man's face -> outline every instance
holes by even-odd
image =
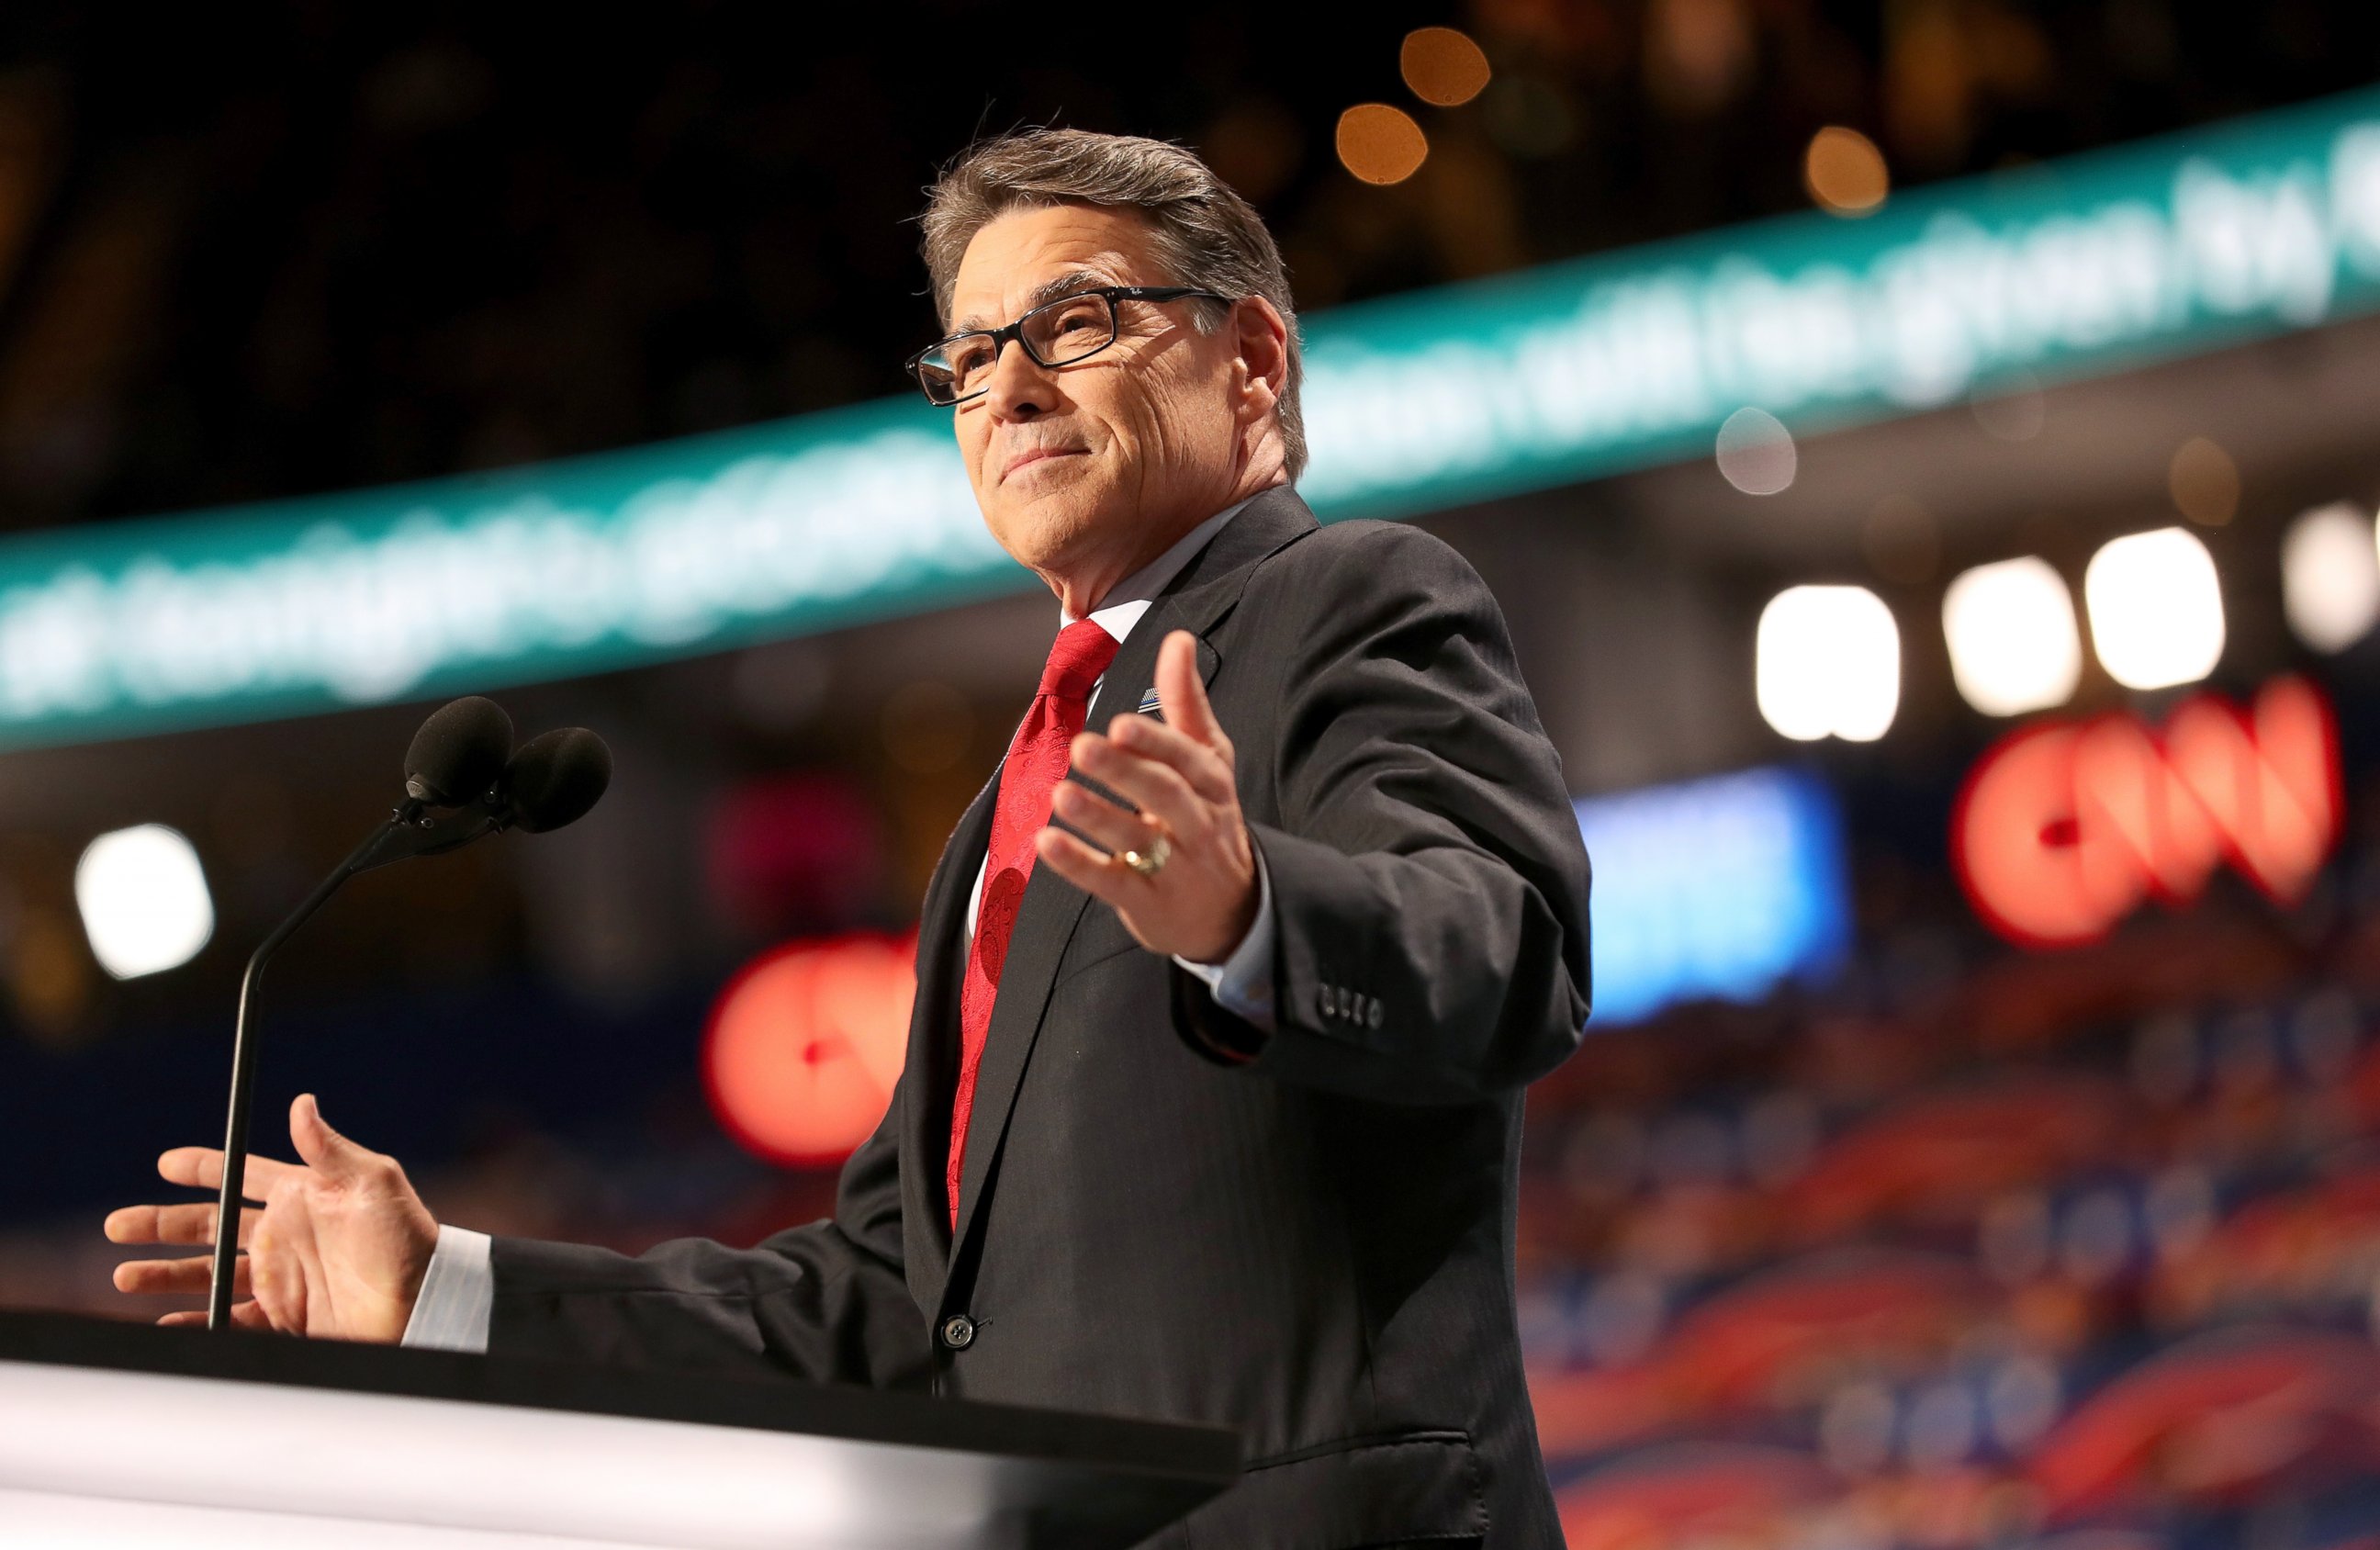
[[[1215,304],[1186,298],[1170,302],[1122,301],[1117,343],[1087,359],[1052,369],[1037,365],[1015,341],[1004,345],[985,394],[955,407],[956,431],[981,510],[994,537],[1013,557],[1047,576],[1101,570],[1108,584],[1123,577],[1123,559],[1145,560],[1152,534],[1170,538],[1231,502],[1242,449],[1241,381],[1232,329],[1199,333],[1191,309]],[[953,330],[1001,327],[1062,289],[1181,283],[1155,267],[1146,222],[1135,212],[1081,205],[1012,210],[985,225],[969,243],[956,273],[952,308]]]

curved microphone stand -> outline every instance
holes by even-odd
[[[256,1047],[253,1026],[257,986],[263,967],[278,950],[354,875],[402,860],[450,851],[507,827],[513,817],[492,793],[448,815],[431,819],[422,801],[407,800],[347,858],[258,947],[245,969],[237,1002],[232,1076],[212,1261],[207,1326],[211,1329],[229,1329],[243,1198]]]

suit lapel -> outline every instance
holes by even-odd
[[[1020,902],[978,1075],[961,1184],[961,1212],[950,1258],[955,1260],[979,1219],[987,1186],[1067,947],[1090,899],[1050,869],[1036,865]],[[1089,725],[1103,726],[1113,714],[1133,712],[1152,686],[1158,646],[1173,628],[1187,628],[1201,636],[1197,655],[1202,681],[1211,683],[1221,659],[1203,635],[1236,602],[1252,563],[1316,529],[1317,523],[1302,501],[1284,487],[1257,497],[1218,535],[1133,627],[1099,689]],[[971,845],[944,868],[965,874],[988,842],[990,804],[978,799],[985,811],[983,834],[968,837],[965,824],[952,843]],[[956,994],[952,995],[949,1023],[956,1027]],[[946,933],[954,940],[960,921],[953,919]],[[938,1109],[947,1128],[948,1099]]]
[[[914,1299],[930,1317],[947,1276],[950,1243],[940,1188],[947,1156],[964,959],[961,940],[969,888],[988,842],[997,793],[997,769],[955,827],[929,887],[920,919],[917,990],[905,1059],[906,1110],[899,1141],[905,1278]]]

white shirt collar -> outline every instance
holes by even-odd
[[[1158,557],[1113,587],[1100,607],[1087,615],[1121,644],[1158,596],[1220,530],[1249,503],[1253,495],[1220,511],[1190,530]],[[1061,606],[1061,628],[1076,620]]]

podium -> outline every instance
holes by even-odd
[[[1231,1432],[799,1383],[646,1372],[120,1324],[48,1314],[0,1313],[0,1544],[172,1546],[178,1550],[590,1550],[625,1545],[750,1550],[1127,1550],[1225,1488],[1238,1474],[1239,1441]]]

